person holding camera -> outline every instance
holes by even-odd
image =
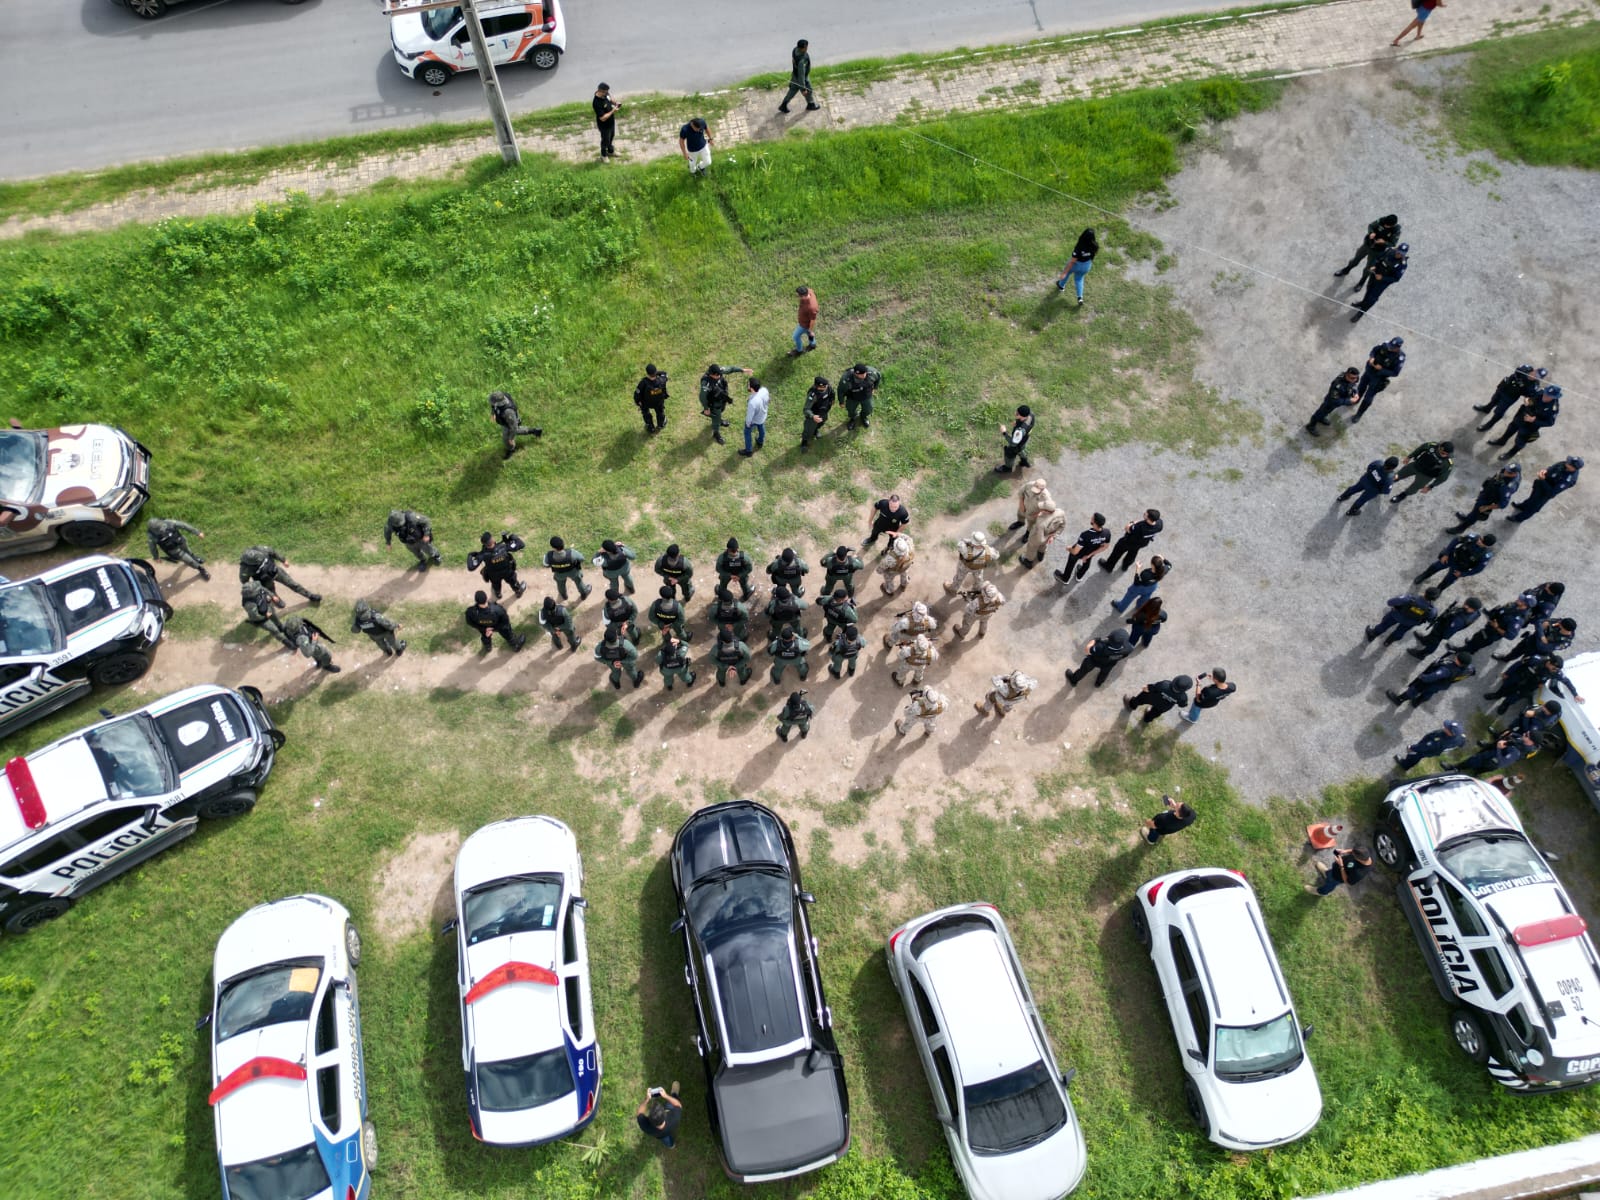
[[[613,143],[616,124],[615,115],[623,106],[609,97],[610,85],[602,81],[597,87],[592,103],[600,139],[600,156],[604,160],[615,156]]]
[[[679,1083],[674,1079],[669,1090],[653,1087],[648,1089],[646,1097],[636,1112],[636,1120],[640,1129],[650,1136],[660,1140],[669,1150],[675,1146],[675,1135],[681,1121],[682,1107],[679,1097]]]

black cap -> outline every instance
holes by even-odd
[[[717,363],[713,363],[708,366],[707,374],[714,375],[722,375],[722,368]]]
[[[868,370],[867,366],[863,363],[857,362],[852,369],[855,373],[862,374],[866,373]]]

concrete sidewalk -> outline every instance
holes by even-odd
[[[712,123],[716,150],[782,137],[792,129],[837,129],[932,120],[954,113],[1016,109],[1185,80],[1221,76],[1280,78],[1377,62],[1540,29],[1576,26],[1600,19],[1600,0],[1570,0],[1556,13],[1553,6],[1514,0],[1482,0],[1445,7],[1427,25],[1427,37],[1395,50],[1389,43],[1407,21],[1407,8],[1390,0],[1337,0],[1327,3],[1192,20],[1146,29],[1138,27],[965,54],[936,56],[884,78],[832,77],[818,92],[821,112],[776,112],[781,92],[739,88],[728,113]],[[16,237],[34,230],[73,232],[104,230],[126,223],[243,212],[299,191],[318,197],[356,193],[384,179],[444,179],[497,147],[485,136],[364,159],[347,167],[305,167],[274,172],[254,184],[197,190],[192,180],[173,190],[134,192],[117,200],[68,213],[10,219],[0,226],[0,237]],[[687,101],[682,116],[641,126],[624,113],[618,124],[620,157],[645,160],[677,153],[677,127],[693,113]],[[597,137],[588,119],[562,130],[520,137],[523,151],[581,163],[597,158]]]

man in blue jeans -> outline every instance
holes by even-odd
[[[1323,897],[1330,895],[1342,884],[1352,885],[1360,881],[1370,872],[1373,862],[1371,851],[1362,845],[1352,849],[1334,848],[1331,866],[1315,860],[1313,864],[1322,877],[1322,882],[1315,886],[1304,885],[1307,892]]]
[[[770,401],[770,393],[753,374],[748,381],[747,409],[744,426],[744,448],[739,452],[740,456],[749,457],[764,445],[766,423]]]
[[[645,1100],[636,1111],[636,1121],[642,1131],[659,1140],[670,1150],[675,1146],[675,1135],[681,1121],[682,1109],[678,1082],[674,1079],[669,1091],[656,1087],[649,1089]]]

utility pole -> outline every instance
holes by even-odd
[[[475,0],[383,0],[383,12],[391,18],[402,13],[416,13],[430,10],[459,7],[463,14],[503,160],[508,165],[520,165],[520,153],[510,118],[483,32]]]

